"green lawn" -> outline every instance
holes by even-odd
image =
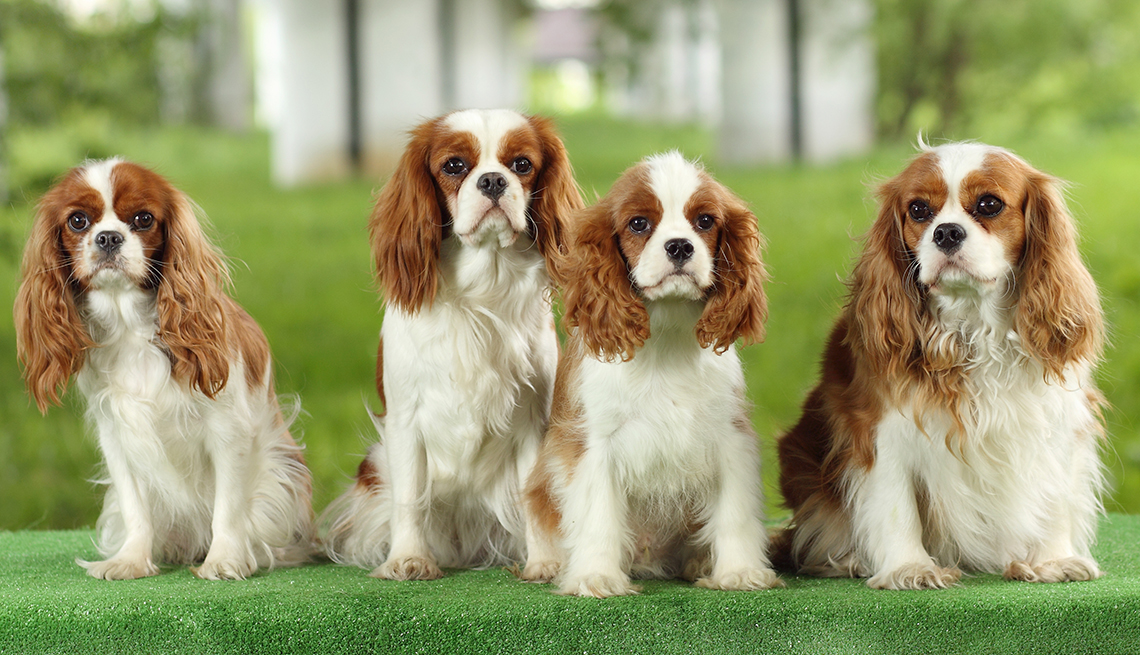
[[[12,135],[12,155],[37,159],[28,165],[31,190],[15,189],[13,202],[0,208],[0,306],[10,307],[15,293],[17,261],[34,203],[46,180],[85,156],[117,153],[156,167],[195,199],[210,217],[217,240],[232,261],[236,297],[263,326],[275,351],[279,392],[300,394],[305,412],[297,423],[315,479],[315,504],[319,510],[344,488],[373,434],[363,406],[373,400],[374,360],[381,306],[372,284],[365,225],[378,180],[359,180],[298,190],[276,190],[268,179],[268,140],[260,135],[236,137],[210,131],[166,129],[146,132],[113,133],[85,146],[55,133]],[[912,150],[903,146],[881,148],[866,157],[824,167],[726,168],[716,165],[712,137],[697,129],[644,126],[592,118],[559,121],[587,200],[605,192],[622,169],[646,154],[673,148],[704,159],[711,171],[753,206],[768,242],[765,258],[772,275],[767,343],[743,349],[757,429],[765,449],[764,477],[771,513],[779,515],[773,439],[796,419],[800,401],[815,379],[817,357],[845,292],[842,281],[875,210],[868,186],[898,171]],[[1140,131],[1003,141],[1038,166],[1073,182],[1071,206],[1081,225],[1085,258],[1102,289],[1112,333],[1100,380],[1112,406],[1105,460],[1115,489],[1106,506],[1113,511],[1140,512],[1140,345],[1136,337],[1140,329],[1140,222],[1135,215],[1140,203]],[[74,394],[44,419],[29,402],[20,385],[10,313],[3,312],[0,325],[0,415],[0,529],[92,526],[99,507],[100,491],[87,481],[96,474],[97,453],[79,418],[80,404]]]

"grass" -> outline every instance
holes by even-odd
[[[13,201],[0,209],[0,306],[11,307],[17,283],[18,253],[31,220],[32,204],[47,182],[46,169],[58,175],[84,155],[117,153],[158,168],[200,204],[211,219],[215,236],[233,264],[234,294],[262,325],[275,352],[279,393],[299,393],[305,412],[298,423],[315,481],[315,504],[319,510],[342,491],[373,433],[363,407],[374,398],[372,382],[381,306],[372,283],[365,225],[378,182],[367,178],[296,190],[278,190],[269,181],[267,139],[262,134],[238,137],[203,130],[164,129],[127,132],[107,131],[84,151],[52,131],[12,135],[12,156],[36,152],[35,171]],[[801,399],[814,382],[823,341],[843,300],[843,280],[876,208],[869,199],[869,184],[897,172],[912,151],[906,146],[885,146],[864,157],[826,166],[722,167],[716,163],[712,135],[694,128],[647,126],[594,118],[561,119],[562,132],[588,200],[604,192],[623,169],[647,153],[676,148],[692,157],[702,156],[711,171],[752,205],[768,243],[764,257],[772,275],[767,342],[743,350],[756,426],[765,451],[764,478],[771,514],[779,516],[774,439],[796,420]],[[1084,256],[1102,290],[1113,335],[1099,379],[1112,405],[1105,459],[1114,489],[1106,504],[1111,511],[1140,512],[1140,341],[1140,268],[1134,251],[1140,244],[1140,223],[1137,219],[1140,131],[995,140],[1015,150],[1040,167],[1073,182],[1071,207],[1082,227]],[[41,417],[23,391],[15,358],[14,327],[6,311],[0,324],[0,414],[0,529],[92,526],[98,511],[101,491],[86,480],[96,476],[98,457],[93,440],[80,421],[81,402],[70,392],[65,405]]]

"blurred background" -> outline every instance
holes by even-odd
[[[11,307],[18,283],[19,258],[39,196],[65,171],[86,159],[122,155],[158,169],[202,206],[234,272],[234,295],[264,327],[275,353],[279,392],[300,394],[305,411],[294,428],[307,447],[318,511],[345,488],[368,443],[375,439],[364,407],[376,404],[372,378],[381,308],[371,276],[365,226],[372,203],[414,123],[460,107],[507,106],[555,116],[588,201],[604,193],[623,169],[647,154],[673,148],[698,159],[752,206],[768,242],[770,314],[767,343],[742,349],[761,444],[770,516],[782,517],[773,440],[796,420],[803,395],[814,383],[824,339],[844,299],[844,280],[875,212],[871,188],[903,167],[921,130],[926,140],[975,139],[1005,146],[1071,183],[1069,203],[1081,229],[1083,254],[1103,293],[1112,335],[1098,378],[1110,402],[1104,458],[1111,485],[1107,510],[1140,513],[1140,257],[1140,14],[1140,3],[1124,0],[416,0],[0,0],[0,306]],[[0,530],[93,526],[101,500],[96,446],[81,421],[82,402],[73,391],[44,417],[30,404],[20,379],[11,314],[4,311],[0,324]]]

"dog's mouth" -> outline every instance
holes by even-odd
[[[646,299],[653,300],[667,298],[677,298],[691,300],[698,300],[704,297],[705,291],[693,273],[680,269],[675,269],[653,285],[641,286],[641,293]]]
[[[458,233],[459,238],[467,245],[474,246],[488,246],[504,248],[512,246],[523,230],[516,229],[504,208],[495,201],[467,232]]]

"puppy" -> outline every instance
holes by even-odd
[[[1009,579],[1048,582],[1097,578],[1100,570],[1090,555],[1103,483],[1098,447],[1102,431],[1099,415],[1103,400],[1090,375],[1102,349],[1103,322],[1097,290],[1077,251],[1074,227],[1061,194],[1062,184],[1006,150],[976,143],[955,143],[923,149],[902,173],[879,187],[880,210],[849,283],[850,297],[824,351],[821,381],[806,400],[800,422],[778,441],[784,502],[796,512],[789,528],[778,540],[782,563],[802,572],[828,576],[869,576],[868,586],[889,589],[943,588],[958,581],[961,568],[1002,574]]]
[[[262,568],[296,564],[307,560],[312,538],[311,478],[275,397],[270,350],[260,327],[223,290],[230,280],[224,261],[202,232],[189,199],[154,172],[119,159],[89,162],[71,171],[40,201],[23,261],[22,278],[15,305],[18,353],[27,387],[41,412],[60,401],[72,374],[87,403],[87,420],[94,426],[106,469],[108,487],[98,525],[98,547],[105,561],[80,562],[94,578],[129,579],[158,574],[157,562],[200,565],[191,571],[205,579],[242,579]]]
[[[558,350],[545,262],[557,254],[562,216],[582,204],[565,148],[548,120],[505,110],[467,110],[432,119],[416,128],[398,167],[377,200],[370,227],[377,276],[386,300],[375,382],[387,413],[374,419],[381,438],[359,466],[355,484],[326,511],[326,550],[334,560],[370,568],[374,577],[403,580],[439,578],[443,567],[484,567],[522,560],[527,539],[520,503],[521,488],[534,461],[548,419]]]
[[[527,488],[528,515],[532,530],[539,535],[520,577],[534,582],[557,578],[562,594],[602,597],[637,593],[629,577],[685,577],[707,588],[747,590],[769,588],[779,583],[766,558],[767,537],[763,528],[757,440],[751,426],[742,368],[733,343],[738,339],[762,340],[767,309],[757,221],[744,204],[700,168],[673,153],[651,157],[626,171],[600,203],[574,216],[566,259],[560,266],[569,338],[558,371],[550,428]]]

